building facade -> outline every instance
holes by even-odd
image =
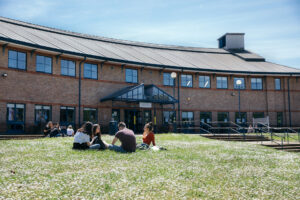
[[[219,39],[219,48],[212,49],[158,45],[118,40],[80,34],[54,29],[0,17],[0,91],[0,133],[17,133],[21,132],[30,133],[39,131],[39,126],[50,120],[65,125],[71,124],[77,127],[85,121],[91,121],[102,125],[104,132],[108,131],[108,125],[111,120],[124,121],[137,132],[141,132],[144,123],[151,121],[156,125],[157,131],[166,131],[169,123],[174,121],[178,123],[187,122],[200,126],[200,121],[207,123],[218,122],[232,122],[246,125],[252,122],[253,118],[269,117],[271,126],[300,126],[300,70],[268,62],[263,58],[244,49],[244,34],[236,33],[226,34]]]

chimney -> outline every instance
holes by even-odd
[[[244,37],[245,33],[226,33],[225,35],[221,36],[218,40],[219,44],[219,48],[223,48],[227,50],[244,50]]]

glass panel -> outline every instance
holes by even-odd
[[[69,122],[73,122],[74,120],[74,108],[71,108],[66,111],[68,111],[67,114],[67,121]]]
[[[21,61],[26,61],[26,54],[21,52],[18,52],[18,60]]]
[[[112,119],[115,121],[119,122],[120,120],[120,110],[112,110]]]
[[[245,82],[244,78],[234,78],[234,89],[245,89]],[[237,83],[238,80],[242,81],[241,82],[241,83],[239,86]]]
[[[14,104],[8,104],[7,107],[7,120],[10,121],[14,121],[15,120],[14,113],[15,109],[14,111]]]
[[[17,52],[12,50],[9,50],[8,55],[10,60],[11,59],[17,60]]]
[[[36,63],[39,64],[43,64],[44,66],[44,57],[42,56],[37,55],[36,58]]]
[[[67,120],[67,111],[65,107],[61,107],[60,114],[60,121],[62,122],[66,122]]]
[[[8,60],[9,64],[8,62],[9,67],[13,68],[17,68],[17,60],[11,59]]]

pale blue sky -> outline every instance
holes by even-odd
[[[213,0],[209,1],[205,0],[109,0],[15,0],[0,0],[0,15],[6,17],[25,21],[41,25],[48,26],[83,33],[128,40],[155,43],[202,47],[217,47],[217,38],[227,32],[245,32],[245,48],[263,56],[269,61],[293,67],[300,68],[300,0]]]

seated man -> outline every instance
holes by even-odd
[[[107,147],[111,150],[113,150],[119,152],[125,153],[128,152],[135,152],[136,148],[136,139],[133,131],[131,130],[126,128],[126,124],[124,122],[120,122],[118,125],[119,130],[116,134],[114,140],[113,138],[112,144]],[[120,140],[121,144],[121,146],[118,146],[114,144],[118,141],[116,140]]]

